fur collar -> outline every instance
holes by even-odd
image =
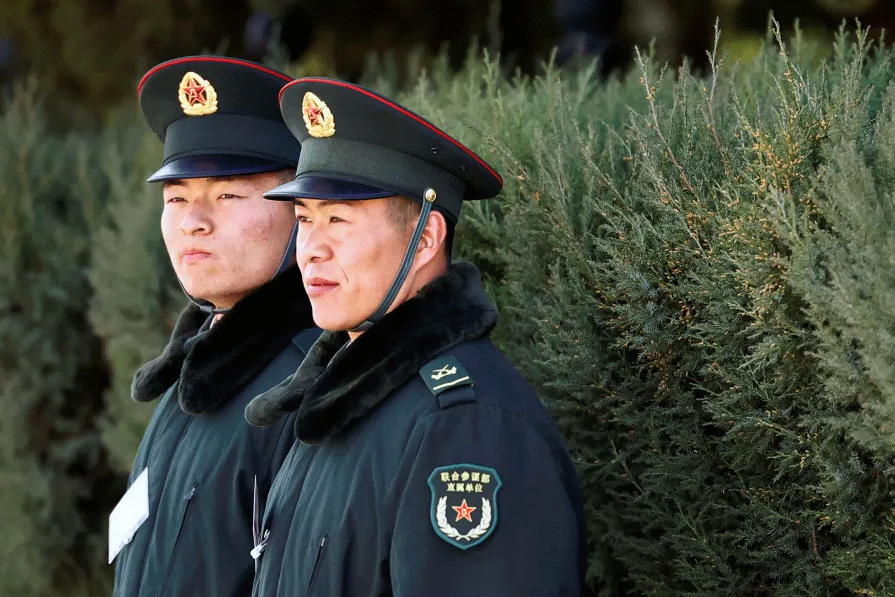
[[[254,425],[267,425],[289,412],[298,411],[295,425],[297,438],[306,443],[316,443],[335,434],[353,421],[361,418],[417,373],[421,366],[457,344],[487,336],[497,323],[498,315],[483,289],[478,270],[470,263],[457,263],[446,273],[423,288],[416,296],[397,307],[349,345],[347,332],[325,332],[320,336],[295,374],[276,387],[255,398],[246,408],[246,418]]]
[[[299,269],[294,266],[242,299],[212,327],[207,330],[210,317],[191,302],[182,312],[172,333],[169,343],[158,357],[142,366],[136,373],[131,389],[132,397],[141,402],[153,400],[178,381],[177,395],[181,408],[189,414],[212,413],[227,402],[269,364],[271,360],[284,349],[299,331],[313,326],[310,304],[303,290]]]

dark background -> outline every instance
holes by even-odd
[[[405,64],[425,66],[427,59],[445,51],[453,67],[460,66],[472,43],[501,55],[507,68],[534,74],[555,49],[558,62],[566,62],[581,54],[602,57],[601,70],[607,74],[624,68],[631,60],[633,46],[652,47],[658,60],[679,66],[688,57],[693,68],[704,68],[716,19],[724,32],[723,49],[731,59],[748,59],[758,50],[771,11],[787,31],[797,20],[807,36],[827,45],[844,20],[853,28],[856,17],[876,35],[880,29],[895,30],[895,11],[888,0],[571,0],[437,0],[356,0],[339,2],[315,0],[4,0],[0,18],[0,82],[35,77],[41,89],[53,99],[46,104],[57,127],[98,124],[126,99],[132,99],[137,80],[150,66],[167,59],[196,53],[218,53],[272,63],[296,75],[313,73],[360,81],[373,63],[393,62],[406,72]]]

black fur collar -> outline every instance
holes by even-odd
[[[396,389],[417,373],[420,367],[454,345],[487,336],[497,323],[498,314],[485,293],[477,269],[470,263],[457,263],[448,272],[425,287],[413,298],[400,305],[346,347],[348,337],[346,332],[323,332],[295,374],[273,389],[255,398],[246,408],[246,417],[253,425],[266,425],[297,409],[296,436],[305,443],[315,443],[333,435],[374,408]]]
[[[160,356],[142,366],[135,375],[131,392],[134,399],[141,402],[153,400],[178,381],[177,394],[181,408],[189,414],[212,413],[232,398],[281,352],[299,331],[313,326],[310,304],[304,291],[299,270],[294,266],[241,300],[210,329],[203,330],[210,316],[191,303],[182,311],[169,342]]]

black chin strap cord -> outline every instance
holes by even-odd
[[[271,278],[271,280],[275,278],[287,270],[293,262],[295,251],[295,244],[298,232],[298,222],[296,221],[280,262],[276,271]],[[222,314],[228,312],[231,308],[220,308],[216,307],[210,302],[203,299],[199,299],[195,298],[186,292],[180,279],[178,277],[178,282],[181,288],[190,301],[202,311],[213,315]]]
[[[437,195],[433,189],[429,188],[424,192],[424,199],[418,220],[404,256],[401,266],[390,288],[375,312],[353,329],[348,330],[354,332],[362,332],[367,330],[384,316],[387,312],[401,288],[412,264],[420,239],[424,230]]]

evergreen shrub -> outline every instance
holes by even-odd
[[[588,581],[599,595],[742,596],[895,595],[895,469],[892,265],[895,138],[895,89],[890,53],[865,36],[840,33],[832,59],[821,63],[797,37],[787,43],[772,29],[759,56],[748,64],[726,64],[716,49],[706,76],[667,71],[641,53],[638,68],[624,78],[599,81],[592,71],[565,72],[549,67],[535,80],[506,79],[492,62],[471,61],[456,78],[432,72],[401,98],[486,156],[504,176],[507,188],[495,202],[467,205],[456,247],[481,266],[503,314],[496,338],[552,408],[582,474],[591,544]]]
[[[133,126],[120,125],[104,130],[98,180],[104,188],[105,217],[94,233],[89,274],[94,291],[88,316],[97,334],[103,338],[111,373],[110,385],[106,393],[106,408],[99,423],[103,438],[119,470],[129,471],[156,402],[138,403],[130,398],[131,381],[137,368],[158,355],[166,344],[178,312],[187,303],[173,273],[160,232],[160,217],[163,203],[160,184],[146,184],[146,179],[161,163],[161,142],[140,122]]]
[[[103,395],[110,379],[101,342],[85,317],[92,290],[85,274],[90,260],[90,229],[101,217],[103,207],[96,197],[77,194],[76,187],[89,188],[96,169],[95,143],[88,136],[59,136],[49,133],[43,106],[30,86],[22,88],[0,107],[0,283],[0,508],[5,513],[0,519],[0,594],[10,596],[78,595],[99,594],[106,590],[109,575],[99,563],[106,552],[105,520],[125,480],[112,468],[96,422],[105,407]]]

